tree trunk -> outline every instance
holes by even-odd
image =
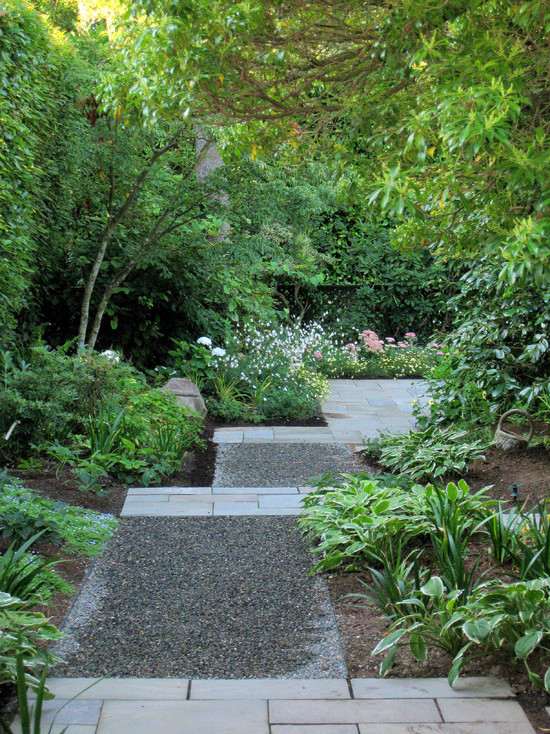
[[[78,340],[79,349],[85,348],[90,314],[90,304],[99,273],[105,257],[108,246],[118,224],[122,222],[133,206],[150,172],[158,160],[167,152],[177,146],[177,137],[162,148],[155,150],[147,164],[142,170],[136,179],[131,189],[123,203],[109,220],[100,241],[100,246],[97,253],[85,287],[81,307]]]

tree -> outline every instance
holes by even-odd
[[[119,44],[125,72],[109,90],[128,104],[149,110],[152,115],[171,114],[183,108],[219,123],[251,121],[242,136],[252,146],[264,130],[290,141],[307,156],[310,139],[322,130],[324,142],[362,175],[365,195],[403,223],[394,233],[397,243],[432,247],[445,257],[470,257],[490,250],[498,254],[502,283],[538,283],[548,277],[550,125],[546,36],[550,22],[549,0],[516,1],[500,0],[400,0],[396,2],[342,0],[222,2],[142,0],[127,21]],[[136,71],[147,68],[146,84],[134,84]]]

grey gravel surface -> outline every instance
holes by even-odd
[[[247,517],[167,518],[135,518],[123,520],[102,558],[97,561],[65,623],[66,638],[55,649],[65,659],[53,673],[60,676],[105,676],[225,678],[284,677],[310,678],[346,676],[346,670],[336,622],[324,580],[307,575],[312,559],[292,517]]]
[[[305,443],[273,444],[248,444],[220,444],[218,448],[215,473],[213,485],[226,487],[281,486],[290,486],[307,485],[309,480],[326,472],[357,472],[365,469],[347,446],[340,444],[309,444]]]

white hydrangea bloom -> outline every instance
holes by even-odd
[[[197,338],[197,343],[201,345],[203,345],[209,348],[213,347],[212,346],[212,340],[208,337],[204,336]]]
[[[218,347],[216,347],[212,349],[212,355],[215,356],[222,357],[226,355],[226,350],[222,348]]]

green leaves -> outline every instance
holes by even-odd
[[[521,659],[525,659],[531,654],[541,641],[543,637],[543,630],[534,630],[528,632],[519,639],[517,641],[514,646],[514,652],[517,657]]]
[[[434,576],[423,586],[421,587],[420,591],[427,596],[432,597],[441,598],[446,590],[442,581],[438,576]]]

